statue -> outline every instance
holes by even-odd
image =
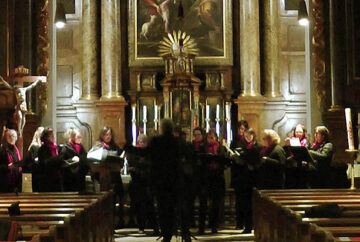
[[[27,109],[26,96],[26,92],[36,86],[41,79],[39,79],[34,82],[30,85],[26,87],[21,87],[23,86],[17,85],[12,86],[7,82],[5,81],[3,77],[0,76],[0,81],[3,82],[6,87],[14,91],[16,99],[15,111],[14,116],[17,123],[17,127],[19,134],[20,137],[22,137],[23,128],[24,128],[26,120],[25,116],[28,110]]]

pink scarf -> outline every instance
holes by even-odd
[[[301,146],[306,147],[307,145],[307,140],[304,136],[300,141]]]
[[[268,155],[269,152],[270,154],[271,149],[275,146],[263,146],[263,147],[260,153],[262,157],[263,156]]]
[[[71,141],[69,142],[72,147],[73,147],[77,154],[78,153],[79,154],[81,147],[81,145],[73,142],[74,141]]]
[[[196,150],[200,149],[200,148],[202,141],[199,141],[193,140],[193,145]]]
[[[254,142],[251,142],[246,145],[246,149],[250,149],[254,146]]]
[[[58,154],[57,144],[55,142],[45,141],[45,146],[46,144],[47,148],[48,146],[51,152],[51,156],[57,156]]]
[[[205,146],[205,151],[206,153],[210,153],[216,155],[217,155],[217,151],[219,147],[219,143],[216,141],[212,142],[214,143],[207,143]]]
[[[9,185],[12,185],[16,184],[16,173],[17,173],[14,169],[10,169],[8,175],[8,181]],[[9,164],[13,163],[13,158],[9,151],[6,148],[8,163]],[[20,152],[16,146],[17,145],[13,145],[13,146],[15,149],[18,160],[19,162],[21,159]],[[20,167],[18,167],[18,172],[20,173],[22,172],[22,168]]]
[[[320,148],[323,143],[320,143],[316,142],[312,145],[312,149],[314,150],[318,150]]]
[[[106,149],[109,150],[110,149],[110,145],[104,142],[102,142],[102,146]]]

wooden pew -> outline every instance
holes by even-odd
[[[13,221],[17,221],[20,225],[28,225],[37,226],[40,236],[33,236],[33,239],[40,238],[41,241],[47,233],[51,237],[50,228],[54,225],[56,229],[56,232],[63,235],[55,240],[60,241],[91,241],[89,236],[92,230],[96,229],[98,233],[93,233],[92,238],[96,241],[100,241],[104,238],[108,241],[112,240],[113,227],[112,208],[112,193],[103,193],[95,195],[79,195],[72,193],[42,193],[38,194],[19,194],[19,196],[7,194],[0,196],[0,210],[0,217],[9,219]],[[8,216],[5,212],[10,204],[16,201],[20,201],[21,216]],[[95,208],[101,210],[105,216],[102,217],[95,213]],[[29,237],[32,233],[36,233],[36,228],[30,232],[28,231],[24,234]],[[91,223],[94,227],[86,226]]]
[[[350,240],[360,235],[360,219],[352,218],[350,216],[360,216],[360,198],[360,191],[348,190],[349,189],[333,190],[316,189],[318,190],[268,190],[258,193],[254,192],[254,216],[255,220],[254,224],[256,241],[333,241],[340,240],[340,237],[346,237]],[[331,202],[336,202],[341,206],[345,206],[348,210],[343,213],[342,218],[316,219],[311,219],[301,218],[304,214],[304,210],[313,206]]]

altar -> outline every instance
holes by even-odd
[[[187,34],[179,30],[168,35],[164,40],[159,42],[159,54],[163,59],[164,73],[159,74],[155,68],[135,68],[131,71],[130,80],[131,91],[129,91],[130,95],[132,116],[131,123],[132,130],[131,134],[133,144],[136,145],[136,139],[139,134],[153,135],[159,132],[160,119],[167,118],[172,120],[175,126],[180,128],[186,135],[188,141],[192,141],[192,132],[194,128],[201,127],[208,132],[211,130],[215,132],[219,139],[225,138],[230,143],[232,138],[231,121],[231,81],[229,72],[226,68],[222,68],[203,69],[195,70],[194,65],[197,53],[196,42]]]

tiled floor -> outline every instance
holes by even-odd
[[[192,234],[195,236],[198,241],[254,241],[254,234],[241,234],[242,230],[236,230],[228,228],[220,228],[217,234],[211,234],[210,230],[205,230],[205,235],[200,235],[202,236],[196,234],[197,229],[191,229]],[[152,230],[145,230],[145,234],[139,234],[137,229],[128,228],[126,229],[115,230],[115,241],[133,241],[150,242],[161,241],[161,237],[158,241],[158,237],[152,236]],[[177,237],[173,236],[172,241],[181,241],[181,237]]]

